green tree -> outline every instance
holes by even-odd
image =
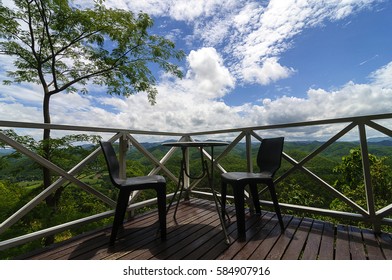
[[[105,85],[109,94],[128,96],[137,92],[147,92],[150,103],[154,105],[157,92],[155,87],[156,81],[154,76],[149,67],[154,64],[174,76],[182,77],[182,73],[177,65],[172,63],[172,59],[182,60],[185,53],[176,49],[174,43],[160,36],[149,34],[149,30],[153,25],[152,19],[145,13],[135,14],[129,11],[106,8],[102,0],[97,0],[93,9],[80,9],[72,1],[64,0],[14,0],[15,7],[6,7],[0,1],[0,54],[13,57],[15,69],[7,73],[11,79],[2,82],[6,84],[27,82],[41,85],[43,96],[43,118],[45,123],[51,123],[50,108],[50,100],[52,96],[60,92],[78,92],[87,93],[89,84]],[[42,155],[47,159],[51,160],[51,144],[50,129],[44,129]],[[43,168],[43,176],[44,186],[48,187],[52,181],[49,169]]]
[[[20,189],[14,186],[8,182],[2,181],[0,181],[0,195],[3,199],[0,200],[0,221],[3,221],[10,213],[11,215],[11,211],[15,209],[15,205],[17,205],[20,200]]]
[[[95,214],[94,209],[105,209],[102,203],[95,198],[69,183],[60,187],[45,199],[46,204],[40,204],[28,215],[24,216],[19,224],[10,231],[16,235],[24,234],[31,231],[49,227],[70,220],[66,218],[82,216],[87,213]],[[35,180],[42,167],[27,158],[16,151],[1,157],[3,161],[14,159],[13,163],[7,170],[7,175],[13,175],[6,178],[9,182],[5,181],[0,181],[0,183],[7,184],[0,188],[0,210],[4,207],[4,211],[0,211],[3,215],[0,215],[0,221],[2,221],[17,209],[29,201],[29,198],[38,194],[41,186],[35,183],[24,186],[27,182]],[[95,135],[76,134],[78,135],[67,135],[61,138],[51,139],[51,152],[52,162],[65,170],[69,170],[84,158],[91,153],[91,149],[76,144],[82,142],[98,144],[100,137]],[[43,146],[43,142],[35,140],[32,136],[20,136],[12,130],[2,130],[1,132],[11,138],[37,153],[41,153]],[[105,165],[102,160],[97,167],[95,162],[84,167],[83,173],[79,174],[79,179],[84,179],[89,176],[94,176],[103,170]],[[50,236],[44,240],[45,244],[53,243],[55,236]],[[97,185],[98,179],[93,179],[94,185]],[[0,142],[0,147],[5,146]],[[26,181],[22,186],[21,181]],[[20,194],[16,198],[15,194]]]
[[[334,186],[335,187],[344,194],[366,209],[367,207],[366,196],[363,173],[361,152],[360,148],[351,149],[349,155],[342,157],[342,163],[334,168],[333,171],[339,175],[339,178],[335,181]],[[371,178],[371,183],[374,195],[376,210],[384,207],[392,202],[392,180],[390,167],[385,164],[387,157],[378,157],[369,153],[370,172]],[[335,198],[331,205],[331,209],[347,211],[351,210],[346,204]]]

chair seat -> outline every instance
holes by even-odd
[[[256,182],[261,180],[265,180],[272,179],[273,174],[270,172],[253,173],[245,172],[226,172],[228,173],[223,173],[221,176],[222,180],[234,182],[238,181],[236,182],[242,181],[247,184],[249,183]]]
[[[146,176],[132,177],[124,179],[116,179],[116,184],[117,182],[120,187],[120,188],[127,187],[138,186],[139,189],[144,187],[142,186],[148,187],[152,185],[159,184],[165,184],[166,182],[164,177],[159,175],[149,175],[151,176]]]

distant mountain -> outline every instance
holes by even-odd
[[[369,140],[368,145],[370,146],[375,145],[380,146],[391,147],[392,145],[392,140],[381,140],[383,141],[374,142],[370,142]]]
[[[306,147],[306,149],[312,149],[319,146],[324,142],[321,141],[287,141],[285,144],[292,148],[297,147],[301,149],[302,147]],[[368,139],[368,144],[372,146],[374,145],[386,147],[392,147],[392,137],[374,137]],[[162,147],[162,144],[168,142],[177,142],[179,139],[171,139],[160,142],[144,142],[140,143],[144,148],[149,149],[153,149],[158,147]],[[9,148],[0,148],[0,156],[8,155],[16,151],[12,148],[8,147]],[[352,144],[358,145],[359,141],[344,141],[342,142],[338,141],[335,143],[339,143],[342,145],[354,145]],[[82,144],[81,146],[85,149],[90,149],[95,146],[91,144]],[[237,144],[237,148],[243,148],[245,145],[244,141]],[[256,140],[251,143],[256,146],[259,144]],[[216,139],[208,139],[211,141],[216,141]]]
[[[392,143],[392,138],[390,137],[373,137],[375,138],[370,138],[368,139],[368,143],[381,143],[379,144],[384,143]]]
[[[10,154],[14,152],[15,150],[11,148],[0,148],[0,155],[2,156]]]

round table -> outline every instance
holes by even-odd
[[[212,192],[215,204],[219,217],[222,229],[225,236],[225,242],[230,245],[230,240],[225,226],[223,217],[219,208],[220,202],[215,190],[214,185],[214,173],[213,175],[214,170],[213,166],[214,162],[214,147],[221,146],[225,146],[229,144],[228,142],[218,141],[181,141],[179,142],[165,142],[161,144],[164,146],[168,146],[172,147],[181,148],[182,154],[181,166],[178,184],[176,190],[168,207],[166,212],[168,212],[174,200],[179,189],[180,191],[179,197],[177,201],[176,206],[173,217],[175,219],[178,206],[182,193],[184,189],[184,181],[185,175],[191,179],[200,179],[207,175],[209,186]],[[188,148],[199,148],[200,152],[200,157],[202,164],[202,171],[200,175],[196,176],[192,176],[188,171],[186,157],[186,152]],[[211,148],[211,171],[209,170],[207,162],[204,158],[204,149],[209,147]]]

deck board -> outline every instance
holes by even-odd
[[[350,226],[349,229],[350,249],[350,254],[352,259],[357,260],[365,260],[366,258],[366,253],[364,244],[361,231],[357,228]]]
[[[308,237],[306,246],[303,253],[302,258],[304,260],[316,260],[321,246],[322,234],[324,226],[324,224],[318,221],[313,221],[313,223]]]
[[[303,249],[307,241],[307,240],[312,223],[312,220],[305,218],[303,218],[295,234],[295,238],[292,239],[286,250],[283,254],[283,255],[282,259],[289,260],[296,259],[300,259],[301,254],[303,253]]]
[[[327,222],[322,222],[323,224],[323,230],[321,238],[321,242],[319,252],[317,259],[322,260],[330,260],[334,259],[334,244],[335,246],[334,240],[335,232],[335,228],[331,223]]]
[[[158,220],[157,213],[153,211],[136,217],[126,222],[114,246],[109,246],[110,227],[105,229],[84,234],[22,257],[20,259],[73,259],[96,260],[135,259],[142,260],[155,259],[159,260],[166,259],[210,260],[219,259],[223,260],[270,259],[274,260],[289,259],[317,260],[350,259],[356,260],[365,259],[375,260],[392,259],[392,237],[391,233],[376,234],[368,229],[361,229],[348,225],[334,225],[330,223],[308,218],[302,218],[289,215],[282,215],[286,231],[282,233],[275,213],[263,211],[261,215],[246,214],[246,239],[239,239],[237,235],[235,212],[231,205],[227,209],[230,219],[226,221],[226,228],[231,240],[231,245],[225,244],[222,229],[213,202],[201,199],[191,199],[191,201],[180,203],[175,221],[172,212],[167,213],[167,239],[163,242],[157,233],[158,228]]]
[[[265,238],[260,240],[260,243],[258,247],[252,253],[248,259],[254,260],[261,259],[266,259],[267,256],[271,250],[274,246],[276,242],[281,236],[281,230],[276,217],[274,216],[275,219],[271,219],[270,221],[274,221],[271,225],[271,227],[267,227]],[[284,224],[289,224],[289,226],[284,233],[283,236],[290,235],[289,228],[291,224],[288,223],[291,221],[291,217],[285,216],[284,215],[283,220]]]
[[[237,242],[231,245],[229,249],[220,256],[220,259],[233,259],[240,260],[247,259],[261,244],[262,240],[264,240],[267,235],[277,223],[277,220],[274,224],[274,222],[270,220],[276,215],[273,213],[267,212],[269,213],[263,213],[262,218],[262,224],[256,227],[255,228],[255,232],[252,237],[248,236],[248,238],[243,242]]]
[[[392,237],[390,234],[382,233],[383,234],[380,234],[379,242],[380,240],[380,245],[382,249],[386,259],[392,259]]]
[[[336,253],[335,258],[338,260],[349,260],[350,258],[350,253],[349,240],[348,229],[346,225],[338,225],[337,227],[336,242]]]
[[[263,255],[262,258],[276,260],[281,258],[285,252],[293,237],[295,232],[297,229],[300,223],[300,219],[292,219],[290,223],[288,225],[284,233],[282,234],[276,235],[277,239],[276,238],[276,242],[272,248],[265,257]],[[268,243],[272,245],[273,239],[270,239],[272,240],[263,245],[267,248],[271,246],[266,246]],[[279,227],[274,229],[277,234],[278,233]],[[257,257],[261,257],[261,255],[258,252]]]

